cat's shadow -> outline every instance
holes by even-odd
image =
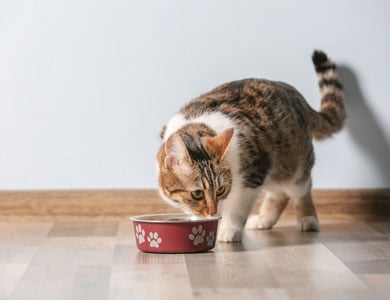
[[[381,185],[385,187],[390,187],[390,161],[389,157],[390,151],[390,143],[372,111],[371,112],[370,105],[361,89],[358,79],[354,71],[348,65],[340,65],[338,68],[338,73],[341,81],[344,87],[345,98],[345,102],[347,113],[346,127],[351,136],[356,143],[371,161],[378,171],[381,177]],[[361,176],[365,176],[365,174],[361,174]]]

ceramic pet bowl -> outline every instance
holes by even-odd
[[[136,242],[138,248],[143,251],[148,252],[171,253],[179,253],[200,252],[207,251],[214,248],[216,237],[219,217],[201,217],[185,214],[150,214],[146,215],[133,216],[130,219],[133,223]]]

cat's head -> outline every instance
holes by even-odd
[[[233,137],[234,130],[230,128],[219,134],[212,136],[193,136],[189,139],[184,135],[177,133],[172,134],[161,147],[157,156],[159,188],[159,191],[164,200],[175,206],[193,214],[207,216],[216,214],[219,201],[225,199],[228,195],[231,189],[232,179],[230,168],[225,158]]]

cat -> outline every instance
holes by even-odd
[[[312,139],[322,140],[341,130],[345,122],[346,116],[342,86],[337,76],[335,64],[321,51],[314,51],[312,59],[318,78],[321,96],[321,108],[319,112],[312,109],[301,94],[293,87],[285,83],[261,79],[246,79],[223,84],[193,100],[180,109],[163,128],[161,133],[162,143],[158,151],[156,161],[158,174],[159,192],[163,199],[186,212],[197,215],[210,216],[220,213],[222,217],[218,232],[218,240],[224,242],[240,242],[244,226],[251,229],[271,229],[275,224],[291,198],[296,212],[298,227],[303,231],[318,231],[320,227],[311,194],[311,172],[314,162]],[[264,197],[259,213],[248,218],[261,191]]]

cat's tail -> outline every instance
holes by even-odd
[[[344,104],[343,88],[337,76],[336,70],[336,66],[333,62],[329,60],[326,54],[320,51],[314,51],[312,58],[318,78],[321,96],[321,108],[319,112],[314,112],[312,116],[312,133],[314,138],[319,140],[324,139],[341,130],[345,122],[346,114]]]

